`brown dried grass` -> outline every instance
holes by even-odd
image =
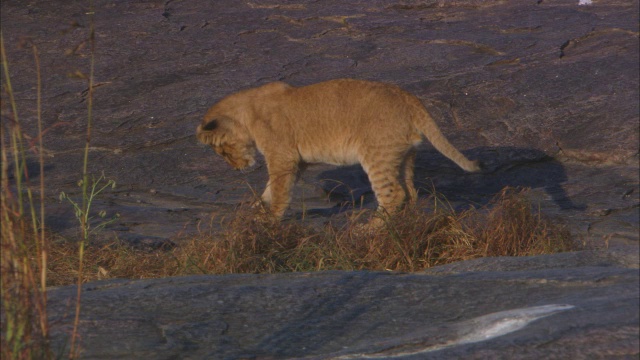
[[[416,205],[407,207],[393,217],[383,217],[384,225],[374,230],[367,229],[354,216],[341,226],[329,224],[319,231],[300,222],[272,222],[253,209],[243,206],[231,217],[223,221],[225,231],[215,236],[205,235],[183,241],[173,249],[161,250],[135,249],[119,241],[101,246],[92,245],[86,250],[86,281],[109,278],[154,278],[198,274],[255,273],[334,270],[365,270],[418,271],[437,265],[487,256],[526,256],[575,250],[577,246],[566,228],[550,220],[532,206],[523,190],[505,188],[491,203],[483,207],[456,212],[444,201],[436,197],[422,200]],[[65,242],[53,242],[51,247],[49,280],[52,285],[72,284],[76,277],[77,259],[74,247]]]

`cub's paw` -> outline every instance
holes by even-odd
[[[256,209],[266,209],[266,204],[260,199],[258,199],[251,202],[250,203],[251,208]]]
[[[351,233],[356,236],[360,237],[361,236],[373,236],[380,232],[380,230],[384,229],[385,223],[383,219],[376,217],[372,217],[368,222],[364,223],[358,223],[353,225],[351,229]]]

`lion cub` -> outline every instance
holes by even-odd
[[[197,131],[197,140],[210,146],[234,168],[241,169],[254,164],[256,149],[264,155],[270,177],[261,199],[275,217],[281,218],[290,202],[290,192],[304,164],[322,162],[337,165],[351,165],[360,163],[367,174],[378,201],[379,209],[393,214],[406,200],[413,201],[418,197],[412,181],[416,147],[422,140],[422,133],[437,150],[468,172],[480,171],[479,162],[469,160],[448,142],[422,104],[417,98],[394,85],[349,79],[339,79],[297,88],[278,82],[239,92],[226,97],[209,109]]]

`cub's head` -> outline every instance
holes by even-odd
[[[255,144],[248,133],[246,128],[238,122],[226,116],[211,116],[207,114],[202,122],[197,128],[197,139],[202,143],[210,146],[215,152],[221,156],[233,167],[238,170],[255,165],[255,155],[256,149]]]

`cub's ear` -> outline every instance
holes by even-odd
[[[204,131],[211,131],[216,129],[219,125],[217,120],[215,119],[212,120],[200,128]]]
[[[215,131],[213,130],[219,131],[223,129],[227,129],[231,127],[233,122],[231,118],[224,116],[217,116],[212,118],[205,123],[198,126],[198,132],[209,131]]]
[[[218,121],[216,119],[212,119],[212,120],[204,124],[200,124],[197,128],[196,135],[197,139],[202,143],[209,145],[213,145],[215,141],[214,130],[219,127]]]
[[[220,117],[216,117],[212,119],[205,123],[201,124],[197,127],[196,135],[198,140],[202,143],[210,145],[218,144],[224,140],[225,134],[230,130],[230,126],[233,121],[229,118],[222,116]]]

